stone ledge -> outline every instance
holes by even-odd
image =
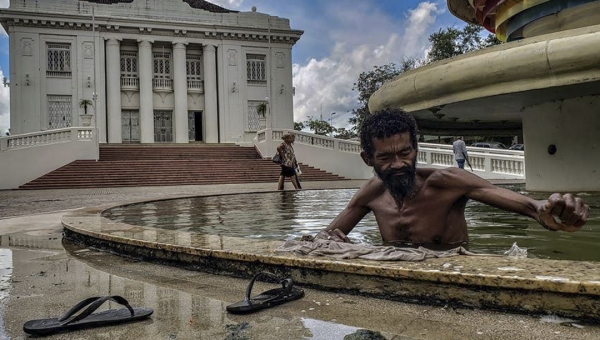
[[[462,306],[526,313],[553,314],[599,322],[600,318],[600,264],[592,262],[583,262],[531,259],[514,259],[503,257],[480,257],[460,256],[442,259],[431,259],[421,262],[384,262],[361,260],[340,260],[323,257],[307,257],[275,253],[275,249],[282,243],[277,241],[261,241],[215,235],[203,235],[137,226],[114,222],[100,216],[101,211],[114,205],[81,209],[64,216],[62,221],[64,228],[65,238],[73,242],[146,261],[154,261],[206,272],[242,277],[249,277],[260,270],[267,270],[290,276],[300,284],[311,287],[402,301],[441,305],[449,303]]]

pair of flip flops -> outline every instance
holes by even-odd
[[[148,318],[154,311],[149,308],[132,308],[126,299],[120,296],[101,296],[88,298],[78,303],[68,311],[58,318],[41,319],[28,321],[24,324],[23,329],[25,332],[33,335],[48,335],[63,332],[118,324],[142,320]],[[113,301],[125,306],[126,308],[115,310],[115,309],[94,313],[105,301]]]
[[[114,325],[142,320],[150,317],[154,311],[149,308],[132,308],[126,299],[120,296],[101,296],[88,298],[78,303],[60,317],[27,321],[22,328],[25,332],[34,335],[49,335],[69,331],[105,326]],[[291,278],[280,279],[272,273],[262,272],[253,277],[247,288],[244,300],[237,302],[226,307],[227,312],[235,314],[247,314],[302,298],[304,294],[304,290],[294,287]],[[282,288],[270,289],[252,298],[251,294],[255,281],[263,276],[275,279],[281,284]],[[114,309],[93,313],[107,301],[114,301],[126,307],[122,309]]]
[[[276,306],[288,302],[300,299],[304,296],[304,292],[302,289],[295,287],[293,281],[289,278],[281,279],[272,273],[262,272],[255,275],[251,280],[246,290],[245,299],[227,306],[226,307],[227,312],[234,314],[246,314],[255,312],[264,309]],[[253,297],[251,295],[254,283],[257,279],[262,277],[268,277],[276,280],[283,286],[280,288],[271,289]]]

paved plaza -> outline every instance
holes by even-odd
[[[88,330],[52,336],[47,339],[336,339],[340,339],[362,328],[378,332],[386,339],[565,339],[598,339],[600,327],[574,322],[542,322],[541,317],[454,308],[453,306],[435,307],[305,289],[306,295],[303,299],[244,317],[225,313],[225,306],[243,298],[247,280],[209,274],[132,260],[61,242],[61,217],[73,209],[109,203],[195,195],[273,191],[275,183],[262,184],[164,187],[123,188],[29,191],[0,191],[0,318],[0,339],[27,339],[21,328],[24,322],[31,319],[57,316],[85,297],[101,295],[123,295],[135,305],[154,308],[155,313],[150,320],[132,324]],[[304,189],[343,188],[358,188],[364,181],[303,182]],[[266,284],[258,283],[257,291],[273,288]],[[546,316],[546,321],[561,321]]]

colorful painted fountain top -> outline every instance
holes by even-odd
[[[501,41],[509,41],[521,39],[531,35],[524,34],[524,31],[529,24],[550,16],[557,16],[561,11],[569,10],[568,21],[575,20],[581,21],[582,17],[587,17],[597,16],[595,9],[600,8],[600,1],[596,0],[447,0],[448,6],[451,12],[460,19],[470,23],[481,25],[491,32],[496,34]],[[587,20],[588,24],[594,22]]]

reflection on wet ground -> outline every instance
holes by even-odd
[[[546,340],[571,339],[594,339],[600,330],[597,326],[568,323],[541,323],[539,318],[482,311],[414,305],[391,301],[306,289],[306,296],[300,300],[250,315],[230,315],[225,312],[225,305],[242,299],[248,281],[131,260],[64,243],[66,250],[54,248],[56,235],[40,237],[11,234],[11,239],[21,241],[0,248],[0,259],[2,279],[0,313],[0,339],[25,339],[22,324],[29,319],[57,316],[84,298],[101,295],[122,295],[133,305],[153,308],[155,312],[150,320],[131,324],[87,330],[50,336],[46,339],[219,339],[233,340],[306,339],[340,340],[362,328],[381,333],[385,339],[407,340],[416,339],[542,339]],[[258,282],[255,288],[257,292],[272,288],[269,284]],[[47,241],[50,249],[41,249],[37,246]],[[117,304],[109,303],[105,308],[119,308]]]
[[[338,189],[334,190],[314,190],[244,194],[178,199],[136,204],[111,209],[102,215],[116,222],[203,234],[216,234],[228,236],[280,240],[299,237],[305,234],[314,234],[326,227],[347,204],[357,189]],[[473,201],[468,203],[465,213],[469,226],[470,250],[477,252],[503,254],[515,241],[521,247],[528,248],[530,257],[587,261],[600,261],[600,253],[596,249],[600,239],[600,194],[580,194],[591,207],[591,216],[586,226],[576,233],[558,233],[548,232],[531,219],[513,213],[507,212]],[[373,214],[368,214],[349,235],[354,241],[381,244],[381,238]],[[548,194],[523,192],[523,185],[513,185],[506,188],[540,199],[546,199]]]

